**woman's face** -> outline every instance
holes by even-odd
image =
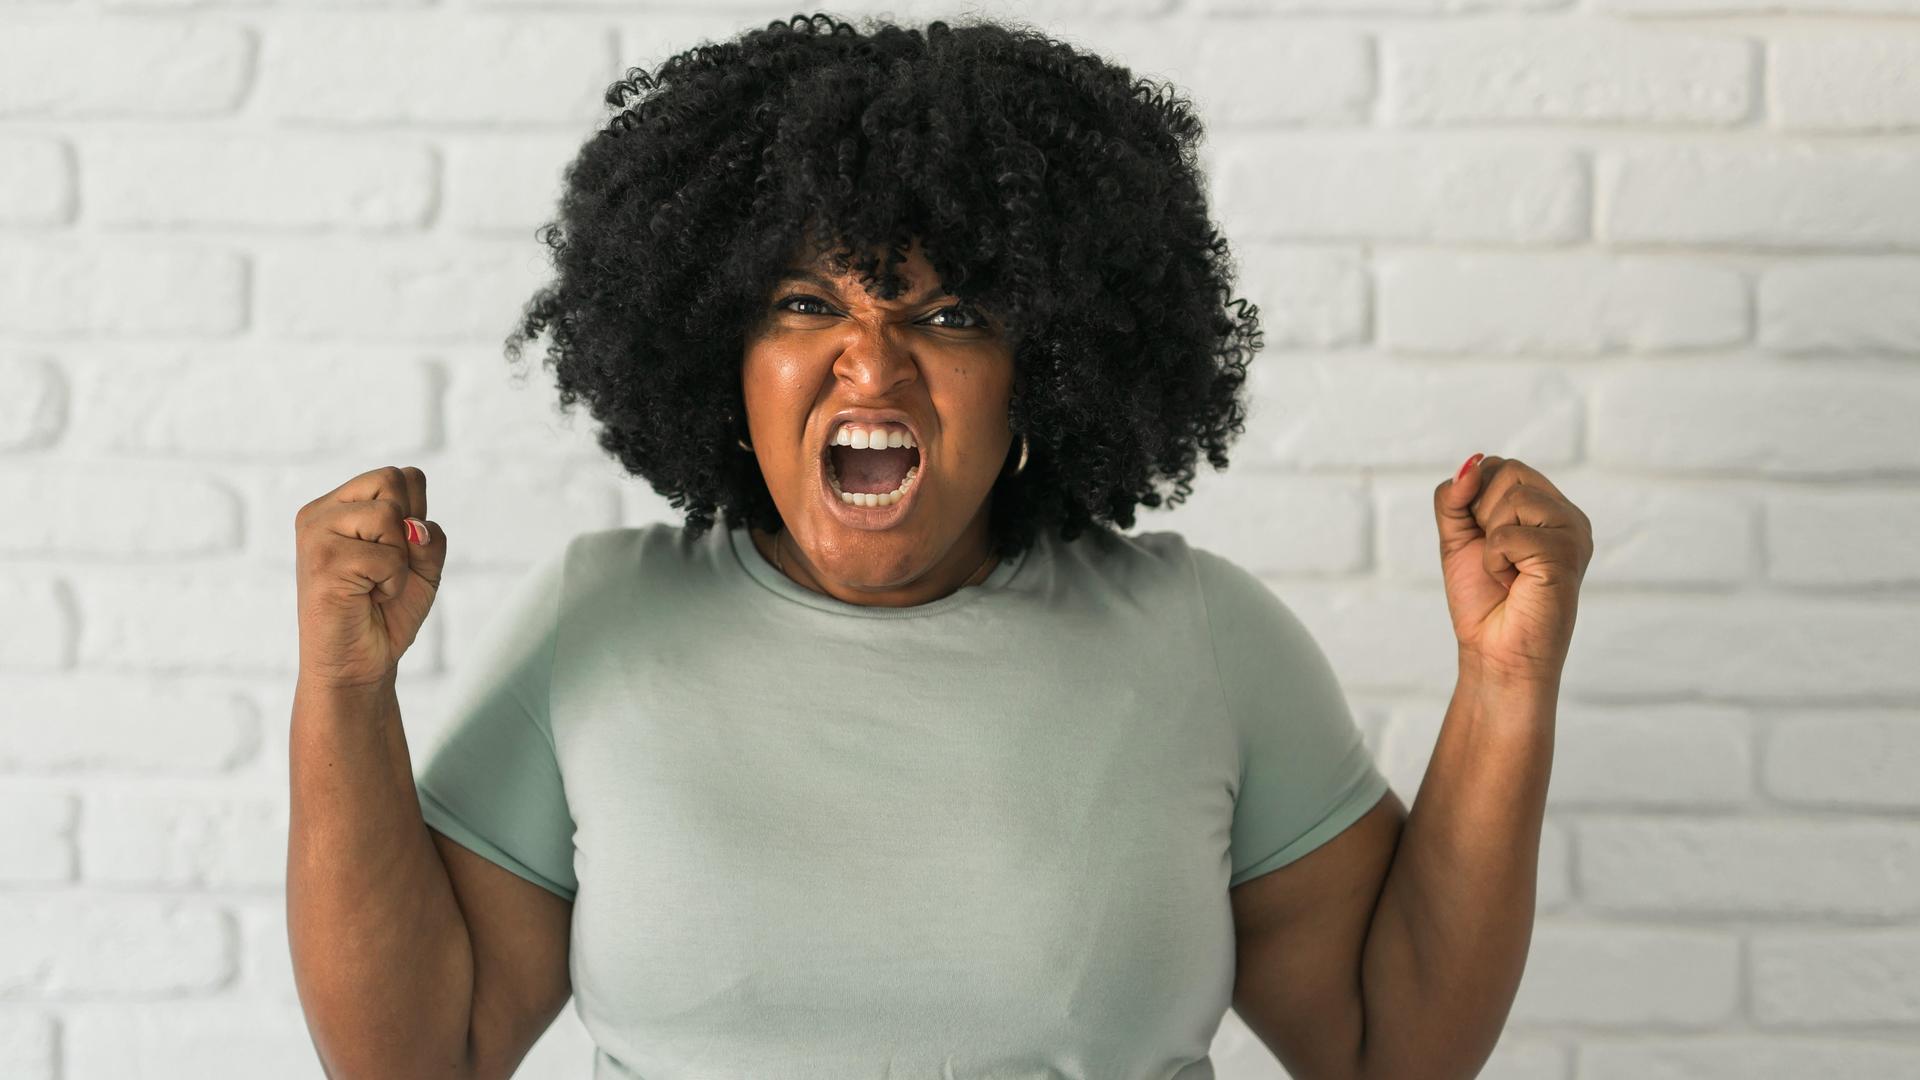
[[[991,551],[987,496],[1006,463],[1013,439],[1007,416],[1012,384],[1012,352],[999,323],[945,292],[916,242],[900,269],[908,286],[895,301],[880,301],[864,292],[857,275],[832,276],[818,264],[793,268],[767,298],[765,321],[747,340],[741,375],[751,445],[786,528],[778,554],[785,569],[803,583],[852,603],[892,605],[920,604],[965,584]],[[854,429],[911,432],[917,448],[828,448],[849,410],[891,411],[899,418],[890,424],[861,419]],[[880,492],[896,489],[907,466],[915,470],[894,506],[849,506],[835,491]]]

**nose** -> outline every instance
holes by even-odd
[[[855,322],[833,367],[833,374],[848,386],[856,398],[863,400],[887,400],[897,396],[901,388],[918,378],[917,360],[909,349],[884,322],[865,324]]]

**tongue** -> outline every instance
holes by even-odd
[[[832,463],[842,490],[851,493],[868,493],[883,494],[899,487],[907,472],[918,460],[918,448],[904,447],[875,450],[836,445],[830,449]]]

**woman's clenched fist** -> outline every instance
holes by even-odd
[[[415,639],[434,601],[445,560],[445,533],[427,518],[426,477],[420,468],[387,466],[364,472],[300,508],[295,517],[300,679],[311,685],[333,688],[364,687],[394,680],[399,659]]]

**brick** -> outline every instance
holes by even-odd
[[[1572,856],[1570,832],[1566,826],[1550,819],[1543,822],[1537,867],[1535,911],[1545,913],[1563,909],[1571,903],[1571,864]]]
[[[1920,669],[1910,659],[1920,653],[1920,628],[1909,609],[1876,601],[1759,594],[1616,598],[1611,603],[1583,605],[1561,685],[1574,694],[1610,695],[1628,686],[1636,696],[1667,695],[1702,696],[1737,702],[1869,701],[1920,692]]]
[[[1376,141],[1374,135],[1351,138],[1294,137],[1248,140],[1223,152],[1216,198],[1220,215],[1243,242],[1265,238],[1526,244],[1566,243],[1585,238],[1589,198],[1584,164],[1577,155],[1566,150],[1481,141],[1433,143]]]
[[[1299,354],[1254,363],[1248,371],[1248,432],[1239,447],[1244,463],[1302,468],[1426,468],[1437,485],[1476,449],[1496,450],[1540,468],[1571,461],[1577,453],[1583,407],[1580,394],[1563,374],[1545,367],[1516,370],[1510,363],[1408,362]],[[1462,432],[1471,432],[1472,444],[1462,443]]]
[[[1318,26],[1295,20],[1236,20],[1230,33],[1222,33],[1218,25],[1196,20],[1131,20],[1079,17],[1050,19],[1049,32],[1143,74],[1172,82],[1205,116],[1209,129],[1250,126],[1349,125],[1366,122],[1372,104],[1374,75],[1371,45],[1366,35],[1347,28]]]
[[[217,483],[140,463],[101,464],[65,462],[30,466],[0,464],[0,505],[34,508],[34,513],[0,516],[0,553],[22,556],[61,557],[170,557],[216,553],[236,548],[240,539],[240,504],[234,492]]]
[[[532,240],[494,243],[466,242],[410,246],[316,240],[310,245],[281,245],[260,254],[257,274],[258,322],[262,332],[275,338],[314,341],[467,343],[497,346],[518,321],[515,314],[550,275]]]
[[[67,390],[58,368],[47,359],[31,356],[0,357],[0,452],[44,448],[57,439],[66,422]]]
[[[428,518],[441,526],[447,537],[446,581],[461,589],[454,576],[487,572],[517,573],[579,532],[620,525],[617,465],[607,460],[588,467],[562,460],[504,461],[464,455],[457,458],[422,462],[369,460],[365,466],[419,464],[427,478]],[[294,566],[292,519],[300,506],[340,485],[362,469],[291,470],[261,479],[249,492],[256,518],[271,523],[275,533],[268,561],[291,575]]]
[[[1766,499],[1765,534],[1769,579],[1793,585],[1896,585],[1920,583],[1920,549],[1912,541],[1920,532],[1920,495],[1852,490],[1817,492],[1789,490],[1769,494]],[[1836,525],[1844,530],[1844,551],[1836,550]]]
[[[1749,148],[1700,144],[1602,151],[1596,165],[1600,237],[1613,244],[1730,245],[1769,248],[1909,248],[1920,246],[1920,204],[1911,198],[1913,177],[1920,168],[1920,150],[1893,146],[1842,146],[1814,139]]]
[[[1369,335],[1369,287],[1364,258],[1354,249],[1289,248],[1271,244],[1253,243],[1239,249],[1240,271],[1236,292],[1258,304],[1263,343],[1267,349],[1306,347],[1331,348],[1362,342]]]
[[[38,116],[68,118],[125,117],[204,117],[233,112],[244,98],[254,53],[253,37],[246,28],[209,21],[103,20],[90,16],[11,22],[0,41],[0,116]]]
[[[1777,126],[1787,129],[1861,131],[1920,128],[1920,85],[1912,76],[1920,66],[1920,29],[1879,26],[1870,29],[1844,30],[1802,27],[1771,42],[1768,69],[1768,92]]]
[[[297,580],[290,572],[228,564],[191,569],[103,567],[73,582],[83,627],[77,649],[80,664],[119,674],[208,673],[292,676],[297,675]],[[203,617],[209,597],[219,597],[220,619]]]
[[[1920,292],[1920,259],[1897,257],[1831,257],[1777,264],[1761,274],[1758,286],[1759,341],[1765,348],[1785,352],[1885,352],[1920,353],[1920,306],[1907,301]]]
[[[1196,480],[1194,497],[1172,512],[1139,518],[1134,533],[1164,529],[1179,531],[1193,544],[1215,552],[1256,574],[1346,574],[1363,572],[1367,568],[1371,514],[1364,482],[1356,478],[1302,476],[1234,469],[1219,475],[1205,469]]]
[[[1499,1041],[1488,1060],[1476,1075],[1478,1080],[1566,1080],[1570,1075],[1570,1054],[1565,1048],[1552,1043],[1503,1031]]]
[[[68,224],[73,218],[75,207],[71,194],[74,183],[74,168],[71,155],[60,141],[49,138],[10,136],[0,138],[0,226],[46,226]]]
[[[1574,0],[1202,0],[1203,10],[1227,13],[1326,13],[1447,14],[1492,11],[1537,11],[1568,7]]]
[[[730,3],[704,5],[694,0],[678,10],[649,7],[643,17],[616,23],[617,53],[623,71],[628,65],[653,69],[668,58],[687,50],[694,42],[724,40],[747,28],[735,10],[729,10]],[[1108,0],[1115,9],[1160,9],[1171,0]],[[1061,22],[1074,15],[1097,14],[1102,0],[1084,0],[1086,8],[1059,10]],[[476,5],[502,6],[544,6],[543,0],[475,0]],[[614,6],[622,14],[632,14],[634,10],[620,0],[599,0]]]
[[[441,465],[434,473],[441,479],[441,497],[433,516],[449,535],[448,572],[469,572],[487,568],[519,571],[533,559],[556,549],[578,532],[619,526],[619,503],[612,479],[613,465],[592,472],[563,464],[535,463],[491,463],[466,459]]]
[[[1920,730],[1920,713],[1906,709],[1789,714],[1773,720],[1764,743],[1762,781],[1768,793],[1785,802],[1833,808],[1920,810]]]
[[[1535,927],[1525,971],[1510,1014],[1510,1022],[1524,1024],[1566,1024],[1631,1028],[1652,1025],[1670,1028],[1709,1028],[1732,1020],[1738,1008],[1740,947],[1737,935],[1716,932],[1613,925],[1559,925],[1548,923]]]
[[[15,1080],[56,1080],[56,1029],[52,1015],[38,1012],[0,1012],[0,1074]]]
[[[9,616],[0,622],[0,672],[11,670],[48,671],[69,666],[75,656],[77,623],[71,597],[58,583],[42,575],[0,572],[0,609]]]
[[[495,135],[478,133],[443,140],[445,187],[439,220],[451,228],[476,232],[510,232],[517,238],[531,237],[538,227],[556,217],[563,188],[563,172],[581,148],[578,137],[512,133]]]
[[[261,719],[251,700],[216,685],[171,679],[160,683],[115,679],[95,673],[80,681],[54,676],[12,679],[0,684],[0,695],[10,706],[0,712],[0,771],[47,774],[98,772],[207,774],[223,771],[251,758],[257,749]]]
[[[621,505],[621,522],[625,525],[640,525],[659,521],[678,528],[684,523],[685,512],[672,507],[666,499],[644,485],[629,483],[622,485],[619,494]]]
[[[65,1080],[121,1080],[128,1077],[162,1077],[201,1080],[255,1080],[267,1076],[280,1080],[320,1080],[323,1074],[298,1004],[223,1000],[219,1001],[158,1003],[140,1008],[90,1006],[75,1010],[68,1022]]]
[[[344,349],[274,350],[271,355],[175,354],[149,359],[120,358],[112,362],[76,364],[72,373],[74,405],[72,442],[101,454],[199,458],[209,460],[289,461],[330,455],[374,458],[416,454],[431,446],[436,434],[433,421],[440,389],[435,366],[412,355],[355,355]]]
[[[132,998],[208,991],[226,982],[234,969],[232,930],[228,917],[205,903],[94,895],[0,893],[0,997],[39,997]]]
[[[348,20],[316,16],[279,19],[264,45],[255,105],[262,116],[277,120],[371,123],[514,125],[549,124],[575,129],[604,120],[603,93],[616,74],[610,34],[595,22],[476,15],[451,24],[429,12],[384,14]]]
[[[61,792],[46,792],[30,789],[0,789],[0,820],[8,823],[0,833],[0,883],[56,883],[71,880],[74,869],[72,834],[76,809],[73,797]]]
[[[1372,103],[1374,76],[1371,44],[1365,36],[1347,29],[1304,26],[1296,22],[1256,23],[1237,33],[1222,33],[1203,23],[1189,23],[1195,46],[1191,76],[1180,80],[1182,90],[1196,95],[1212,125],[1346,124],[1366,122]],[[1152,24],[1137,24],[1152,33]]]
[[[1872,1044],[1857,1040],[1821,1039],[1790,1040],[1736,1034],[1682,1039],[1669,1038],[1581,1044],[1576,1067],[1579,1080],[1805,1080],[1810,1077],[1871,1077],[1877,1080],[1913,1080],[1920,1077],[1920,1047]]]
[[[1556,731],[1556,759],[1548,802],[1565,807],[1611,806],[1644,808],[1737,807],[1751,798],[1753,769],[1749,718],[1743,711],[1705,706],[1607,708],[1571,705],[1560,710]]]
[[[271,797],[201,788],[206,794],[135,791],[107,791],[89,795],[78,833],[83,879],[109,885],[150,885],[231,888],[267,888],[279,886],[284,877],[288,826],[285,796]]]
[[[1752,942],[1753,1000],[1756,1019],[1769,1026],[1798,1027],[1886,1024],[1920,1024],[1920,932],[1910,929],[1823,929],[1819,931],[1759,933]]]
[[[1610,477],[1558,467],[1541,471],[1592,520],[1595,550],[1585,580],[1609,585],[1660,586],[1729,585],[1759,577],[1757,510],[1754,499],[1741,492]],[[1376,528],[1384,573],[1392,579],[1440,586],[1437,532],[1433,507],[1433,482],[1392,481],[1377,476],[1373,483],[1380,525]]]
[[[1597,9],[1621,14],[1660,16],[1683,16],[1704,14],[1775,13],[1848,14],[1920,14],[1920,0],[1595,0]],[[1795,26],[1795,32],[1804,32],[1805,27]]]
[[[1582,123],[1731,124],[1746,118],[1752,110],[1754,50],[1745,40],[1731,35],[1648,30],[1587,19],[1577,25],[1469,24],[1393,29],[1382,40],[1384,116],[1392,123],[1437,124],[1527,120]]]
[[[1920,913],[1920,823],[1812,822],[1786,819],[1682,820],[1588,818],[1576,823],[1577,883],[1581,897],[1595,910],[1652,913],[1728,914],[1770,918],[1808,916],[1911,918]]]
[[[432,481],[438,470],[429,457],[395,456],[384,459],[369,457],[343,463],[293,464],[269,471],[258,471],[236,479],[255,527],[249,531],[249,561],[291,576],[296,569],[297,541],[295,518],[305,505],[330,494],[359,475],[391,465],[422,467],[427,480],[428,518],[436,518],[440,487]]]
[[[1912,418],[1920,412],[1920,374],[1870,366],[1810,365],[1742,359],[1684,364],[1616,364],[1590,383],[1588,450],[1595,465],[1666,471],[1703,470],[1798,478],[1920,470],[1920,441],[1911,436]]]
[[[298,998],[292,965],[284,901],[276,897],[267,902],[247,901],[237,906],[236,915],[238,919],[242,949],[239,988],[250,1001],[296,1002]]]
[[[1408,351],[1496,353],[1551,352],[1589,354],[1621,349],[1638,351],[1716,347],[1741,342],[1749,331],[1745,280],[1736,272],[1703,263],[1651,258],[1617,258],[1598,253],[1520,252],[1484,254],[1401,252],[1378,259],[1379,333],[1382,345]]]
[[[584,403],[577,403],[570,412],[560,409],[553,373],[542,365],[540,350],[530,350],[520,365],[506,360],[499,349],[442,349],[447,375],[445,425],[447,446],[462,454],[485,454],[524,460],[567,460],[597,467],[612,460],[597,444],[597,427]]]
[[[1730,807],[1745,803],[1751,797],[1753,771],[1747,719],[1739,709],[1692,706],[1609,708],[1582,704],[1562,704],[1555,719],[1555,748],[1547,806],[1562,809],[1588,807],[1645,808]],[[1383,739],[1383,766],[1399,790],[1417,793],[1443,726],[1445,703],[1439,707],[1395,710]]]
[[[82,200],[92,220],[109,225],[187,227],[394,229],[417,228],[425,224],[436,194],[437,166],[427,146],[372,138],[234,134],[130,137],[124,134],[82,141]]]
[[[211,247],[99,238],[81,241],[69,238],[55,242],[11,242],[0,246],[0,333],[61,337],[207,337],[237,334],[246,322],[245,262],[240,254]]]

